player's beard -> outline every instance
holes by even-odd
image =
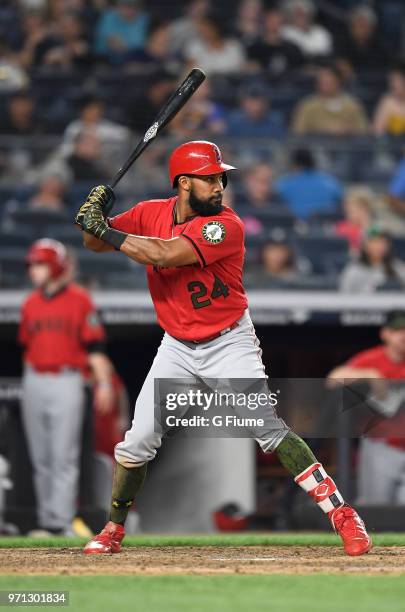
[[[222,193],[204,200],[201,199],[196,196],[192,188],[189,195],[189,204],[192,209],[196,213],[201,216],[209,216],[219,214],[224,208],[222,205]]]

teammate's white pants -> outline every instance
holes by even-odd
[[[28,367],[23,377],[22,418],[33,470],[39,525],[44,528],[68,529],[74,516],[77,500],[82,427],[84,412],[84,386],[81,374],[77,372],[68,372],[57,374],[37,373]]]
[[[165,334],[136,402],[134,416],[131,429],[126,432],[124,440],[115,446],[115,457],[118,462],[129,467],[142,464],[153,459],[161,443],[162,436],[156,430],[154,415],[154,379],[198,378],[203,379],[265,379],[265,372],[261,357],[262,352],[247,310],[240,320],[238,327],[218,338],[209,342],[203,343],[196,348],[191,348],[167,334]],[[289,429],[282,419],[278,417],[274,409],[269,406],[265,425],[255,437],[265,452],[272,452],[288,433]]]
[[[358,503],[366,505],[405,505],[405,451],[380,441],[369,438],[363,438],[360,442],[360,446],[358,470]]]

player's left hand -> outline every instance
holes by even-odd
[[[102,209],[99,203],[93,203],[84,213],[83,218],[81,224],[82,229],[86,232],[100,239],[103,239],[103,236],[107,233],[110,228],[105,218],[104,217]]]
[[[84,214],[94,205],[97,204],[101,207],[104,217],[108,217],[111,211],[115,201],[115,195],[112,189],[108,186],[101,185],[92,189],[82,206],[80,208],[75,218],[75,223],[83,227]]]

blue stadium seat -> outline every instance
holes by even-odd
[[[393,238],[392,239],[392,246],[394,255],[399,258],[405,261],[405,236],[404,238],[400,237],[395,237]]]
[[[109,273],[112,274],[125,272],[131,270],[129,259],[121,254],[115,253],[94,253],[84,249],[77,253],[78,257],[78,266],[81,274],[85,276],[92,276],[101,278]]]
[[[9,247],[4,247],[0,246],[0,286],[8,288],[16,288],[21,287],[27,284],[26,268],[25,259],[27,252],[27,248]]]
[[[48,237],[59,241],[68,246],[76,248],[83,248],[83,242],[82,233],[79,229],[74,226],[72,218],[70,224],[66,224],[49,225],[44,228],[44,235]]]
[[[24,231],[24,228],[20,228],[10,231],[4,230],[0,230],[0,248],[14,247],[19,248],[23,248],[27,249],[33,240],[33,236],[32,232],[28,231]]]
[[[71,216],[65,211],[61,211],[55,212],[43,209],[38,209],[20,208],[9,215],[8,222],[12,225],[19,226],[28,226],[34,229],[39,227],[43,228],[48,225],[57,225],[68,224],[72,222]]]
[[[322,275],[332,275],[340,272],[347,261],[348,255],[348,244],[346,239],[338,237],[332,237],[316,235],[309,235],[307,236],[295,236],[294,243],[298,255],[306,259],[311,263],[312,273]]]

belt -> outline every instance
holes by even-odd
[[[176,338],[175,339],[189,347],[195,349],[200,345],[214,340],[226,334],[239,326],[239,319],[230,326],[210,336],[197,341],[187,340]]]
[[[48,366],[38,366],[28,363],[28,367],[34,371],[40,373],[44,373],[58,374],[65,373],[80,372],[79,368],[71,366],[62,365]]]

